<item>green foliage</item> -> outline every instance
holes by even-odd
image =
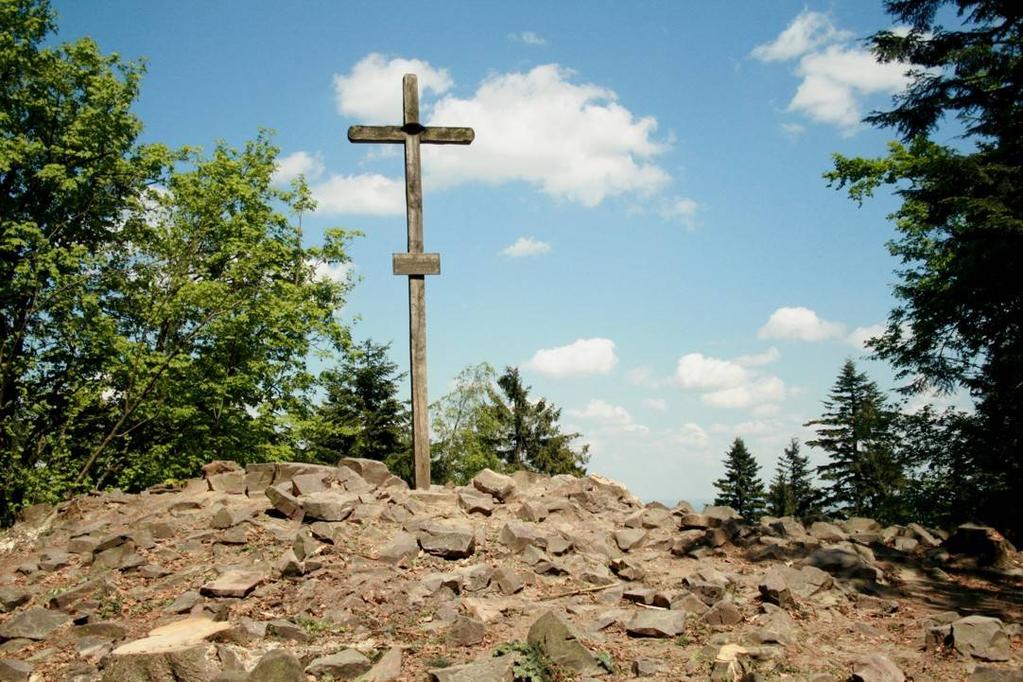
[[[801,455],[799,441],[794,437],[784,451],[783,456],[778,462],[775,477],[772,482],[767,495],[768,511],[773,516],[793,516],[804,520],[817,518],[822,514],[819,505],[819,494],[813,485],[808,457]]]
[[[737,437],[726,454],[724,461],[726,472],[724,477],[715,481],[714,486],[720,491],[714,501],[714,505],[726,505],[731,507],[748,521],[754,522],[764,513],[765,494],[763,483],[759,476],[760,465],[749,451],[742,439]]]
[[[816,428],[817,436],[806,444],[824,450],[831,460],[817,469],[821,478],[829,483],[825,490],[825,505],[837,512],[851,516],[870,516],[882,522],[892,522],[902,517],[900,493],[905,483],[904,472],[896,451],[898,414],[888,406],[886,399],[875,383],[858,371],[851,360],[846,360],[827,400],[823,401],[825,412],[821,417],[805,424]]]
[[[878,159],[835,157],[835,168],[825,176],[859,202],[883,186],[892,187],[903,201],[892,217],[899,233],[888,248],[902,263],[895,292],[898,302],[883,334],[872,342],[877,355],[894,363],[909,392],[965,387],[977,401],[977,428],[971,428],[972,451],[964,461],[993,487],[975,509],[964,509],[1017,534],[1023,529],[1014,499],[1023,488],[1023,310],[1023,280],[1018,273],[1023,244],[1023,106],[1023,28],[1016,5],[995,0],[891,0],[885,4],[898,25],[910,26],[909,32],[880,31],[871,38],[874,52],[883,61],[903,61],[914,68],[912,85],[895,99],[895,108],[867,118],[875,125],[895,128],[902,140],[891,144],[888,155]],[[954,118],[964,131],[952,147],[929,139],[937,125]],[[934,23],[938,10],[952,4],[962,19],[962,25],[950,29]]]
[[[0,335],[0,523],[10,522],[19,506],[38,501],[55,501],[72,492],[112,483],[133,490],[168,479],[193,476],[208,459],[264,460],[290,456],[295,433],[282,414],[307,414],[314,380],[305,363],[314,349],[337,350],[348,344],[348,333],[336,317],[351,283],[316,277],[318,263],[345,264],[348,233],[331,229],[322,248],[303,248],[300,228],[287,217],[311,208],[307,190],[282,191],[270,184],[278,153],[264,133],[238,151],[221,144],[207,157],[192,149],[172,153],[162,146],[136,144],[141,124],[131,112],[142,68],[102,54],[89,39],[49,48],[41,45],[55,27],[48,5],[43,1],[9,0],[0,4]]]
[[[549,404],[544,397],[533,403],[528,396],[529,387],[523,385],[517,368],[508,367],[497,381],[497,389],[490,387],[488,391],[490,402],[485,408],[486,418],[496,424],[495,432],[488,440],[488,445],[501,459],[509,470],[526,469],[551,475],[563,474],[584,475],[588,456],[588,445],[583,445],[579,451],[572,449],[571,442],[579,437],[578,433],[561,433],[559,423],[561,409]]]
[[[433,442],[431,448],[433,478],[439,481],[450,481],[459,485],[467,484],[475,474],[486,467],[499,472],[503,467],[503,462],[489,445],[496,440],[499,424],[492,411],[488,409],[490,392],[496,380],[496,373],[493,367],[486,362],[464,368],[455,378],[452,390],[431,406]]]
[[[324,371],[319,381],[327,396],[316,410],[313,429],[307,430],[310,459],[334,464],[340,457],[356,457],[387,461],[395,473],[411,475],[410,448],[408,437],[408,410],[398,398],[398,385],[404,376],[387,356],[389,345],[381,345],[368,340],[345,351],[337,368]]]
[[[518,641],[499,645],[492,651],[495,657],[513,655],[517,658],[513,668],[514,682],[556,682],[563,679],[550,660],[539,647]]]

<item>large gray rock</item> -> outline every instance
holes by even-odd
[[[516,488],[516,482],[510,477],[493,471],[486,467],[476,475],[472,480],[472,484],[475,488],[496,498],[499,500],[504,501],[512,495]]]
[[[349,648],[328,656],[323,656],[315,659],[306,667],[305,672],[319,677],[328,675],[337,680],[352,680],[367,672],[372,666],[371,661],[361,653],[354,649]]]
[[[404,531],[398,531],[378,552],[378,558],[383,561],[394,563],[400,562],[405,559],[413,559],[419,555],[420,549],[418,541],[415,535]]]
[[[638,637],[671,638],[684,632],[686,615],[684,611],[672,610],[649,610],[645,609],[636,613],[634,617],[625,625],[626,633],[631,636]]]
[[[283,649],[274,649],[263,655],[255,667],[249,674],[246,682],[306,682],[307,678],[300,660],[292,653]]]
[[[232,570],[225,573],[216,579],[202,586],[199,592],[203,595],[213,597],[220,597],[243,598],[253,591],[258,584],[263,580],[264,576],[261,572],[239,570]]]
[[[304,513],[303,507],[296,497],[292,495],[288,484],[282,483],[282,484],[269,486],[265,490],[266,495],[276,510],[285,516],[292,519],[301,519]]]
[[[118,654],[116,649],[106,659],[106,665],[103,672],[102,682],[139,682],[143,680],[150,682],[206,682],[212,679],[212,674],[207,664],[206,653],[209,645],[203,644],[184,644],[170,646],[157,650],[124,654]],[[273,678],[275,682],[286,682],[286,678]]]
[[[353,510],[359,501],[358,494],[343,492],[332,490],[326,490],[308,495],[299,498],[306,517],[315,520],[331,522],[343,521],[351,515]]]
[[[395,647],[390,649],[382,656],[377,661],[370,670],[365,673],[360,680],[360,682],[392,682],[399,679],[401,675],[402,651],[399,647]]]
[[[815,567],[838,577],[875,582],[880,581],[883,576],[881,571],[861,552],[846,544],[817,549],[810,556],[803,560],[802,565]]]
[[[854,664],[853,672],[850,678],[850,682],[905,682],[905,676],[899,668],[888,658],[880,654],[874,654],[857,659]]]
[[[31,598],[31,592],[25,589],[15,586],[5,585],[0,587],[0,613],[4,613],[12,611],[23,604],[27,603]]]
[[[554,611],[547,611],[530,626],[527,638],[528,643],[541,649],[555,665],[562,666],[584,676],[600,674],[604,672],[597,660],[580,641],[569,626]]]
[[[496,657],[485,657],[470,663],[432,670],[428,671],[429,681],[434,682],[514,682],[514,669],[516,658],[510,655]]]
[[[50,633],[71,620],[67,614],[39,607],[33,607],[13,617],[0,627],[0,640],[15,639],[43,640],[47,638]]]
[[[461,559],[472,555],[475,551],[475,536],[473,527],[471,525],[431,523],[422,528],[417,536],[418,543],[423,550],[429,554],[447,559]]]
[[[458,615],[448,631],[446,637],[447,643],[456,646],[472,646],[482,642],[485,635],[485,627],[482,622],[469,617]]]
[[[1011,566],[1014,548],[999,532],[992,528],[975,524],[967,523],[959,526],[942,545],[951,553],[966,555],[975,560],[978,566],[986,567],[1005,568]]]
[[[532,525],[515,521],[509,521],[502,528],[499,538],[501,542],[511,550],[515,552],[519,552],[529,546],[540,546],[544,544],[541,533]]]
[[[767,571],[758,584],[758,588],[761,598],[764,602],[776,605],[783,608],[791,608],[795,606],[795,599],[780,566],[774,566]]]
[[[1010,658],[1010,644],[1008,635],[1002,622],[996,618],[974,615],[957,620],[951,624],[952,645],[956,651],[962,655],[988,661],[1004,661]]]
[[[366,481],[375,487],[387,482],[391,475],[386,465],[380,461],[361,458],[355,458],[345,457],[340,460],[339,466],[344,466],[350,468],[362,477]]]
[[[32,665],[26,662],[14,659],[0,659],[0,682],[29,682],[33,669]]]

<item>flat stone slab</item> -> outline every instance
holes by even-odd
[[[366,656],[354,649],[345,649],[337,653],[327,656],[323,656],[315,659],[305,668],[305,672],[318,676],[330,675],[334,679],[348,680],[357,678],[370,669],[372,663]]]
[[[259,572],[239,570],[226,572],[215,580],[202,586],[200,592],[203,596],[243,598],[253,591],[264,578],[263,574]]]
[[[43,640],[53,631],[71,620],[67,614],[39,607],[33,607],[19,614],[0,626],[0,640],[16,639]]]
[[[476,475],[472,480],[472,484],[477,490],[490,495],[502,501],[506,500],[514,491],[516,487],[515,481],[509,476],[495,472],[488,468],[485,468]]]
[[[417,536],[419,544],[425,552],[448,559],[457,559],[469,557],[475,552],[475,535],[473,527],[469,525],[447,525],[435,523],[421,529]]]
[[[217,633],[234,627],[231,623],[214,621],[204,616],[186,618],[151,630],[148,636],[122,645],[111,652],[112,656],[122,656],[171,652],[189,648]]]
[[[644,610],[637,613],[626,625],[626,631],[628,635],[636,637],[671,638],[684,632],[686,612],[670,610]]]

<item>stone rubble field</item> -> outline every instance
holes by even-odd
[[[790,517],[745,523],[730,508],[644,505],[622,485],[601,477],[542,476],[521,471],[509,477],[485,469],[467,486],[411,490],[379,462],[346,458],[336,467],[299,463],[207,464],[204,477],[131,495],[115,492],[82,496],[55,508],[29,507],[18,524],[0,534],[0,680],[284,682],[315,680],[494,682],[561,680],[780,680],[894,682],[901,680],[1023,681],[1023,577],[1014,548],[993,529],[966,524],[948,535],[915,525],[883,528],[868,518],[804,526]]]

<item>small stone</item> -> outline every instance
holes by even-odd
[[[172,614],[179,614],[189,612],[198,604],[202,602],[202,597],[198,592],[190,590],[181,594],[165,609],[165,613]]]
[[[495,472],[488,468],[485,468],[476,475],[472,480],[473,486],[482,492],[491,495],[501,501],[506,501],[512,494],[516,487],[516,483],[511,477]]]
[[[263,574],[258,572],[241,570],[233,570],[225,573],[215,580],[202,586],[199,592],[203,595],[213,597],[224,597],[243,598],[253,591],[258,584],[263,580]]]
[[[375,663],[371,669],[362,676],[360,682],[392,682],[399,679],[401,674],[402,652],[400,648],[395,647],[390,649]]]
[[[850,682],[904,682],[906,678],[900,669],[888,658],[880,654],[874,654],[860,658],[855,662],[853,672],[850,678]]]
[[[432,682],[514,682],[514,669],[517,658],[512,654],[498,657],[487,656],[470,663],[432,670],[428,670],[428,679]]]
[[[9,612],[26,603],[31,599],[31,593],[27,590],[14,586],[0,586],[0,613]]]
[[[647,534],[645,530],[638,528],[627,528],[614,531],[614,539],[618,547],[623,551],[629,551],[641,545]]]
[[[636,677],[645,677],[652,676],[668,672],[668,666],[663,662],[657,659],[646,657],[642,657],[633,661],[631,667],[632,674]]]
[[[293,494],[299,497],[323,491],[327,489],[327,476],[321,473],[308,473],[306,474],[297,474],[291,480]]]
[[[448,631],[446,638],[447,643],[456,646],[472,646],[478,644],[483,641],[485,634],[485,627],[483,623],[477,620],[463,616],[458,616]]]
[[[102,621],[83,624],[73,628],[72,634],[76,637],[101,637],[113,640],[123,639],[127,634],[127,628],[123,625],[119,623],[110,621]]]
[[[273,637],[278,639],[289,640],[305,643],[311,641],[312,637],[300,626],[287,620],[279,619],[267,622],[266,633],[266,637]]]
[[[244,521],[249,518],[251,514],[247,510],[225,506],[218,510],[214,515],[211,521],[211,527],[214,529],[225,529],[230,528]]]
[[[292,653],[283,649],[273,649],[262,656],[255,667],[246,678],[248,682],[306,682],[307,678],[300,660]]]
[[[520,574],[512,569],[501,567],[494,571],[491,580],[491,584],[496,584],[502,593],[506,595],[510,595],[522,590],[524,586],[524,582]]]
[[[20,638],[39,641],[45,639],[50,633],[71,620],[67,614],[39,607],[33,607],[15,616],[0,626],[0,640]]]
[[[500,542],[515,552],[519,552],[529,546],[537,544],[540,539],[540,535],[538,531],[530,525],[514,521],[510,521],[502,527],[500,535]]]
[[[373,664],[368,658],[356,650],[349,648],[328,656],[323,656],[315,659],[306,667],[305,672],[319,677],[329,675],[334,679],[343,680],[353,680],[369,670]]]
[[[672,610],[644,610],[638,612],[626,625],[626,633],[631,636],[636,637],[670,638],[681,634],[685,628],[685,612]]]
[[[473,490],[460,490],[458,494],[458,500],[459,506],[469,514],[476,513],[486,516],[490,516],[495,508],[494,500],[491,496],[479,493]]]
[[[419,555],[420,549],[416,536],[404,531],[400,531],[394,535],[388,543],[378,551],[378,557],[380,560],[395,563],[399,562],[404,559],[414,559]]]
[[[728,600],[721,600],[713,605],[708,611],[703,614],[702,618],[708,625],[717,626],[734,626],[742,621],[742,616],[736,605],[732,602]]]

